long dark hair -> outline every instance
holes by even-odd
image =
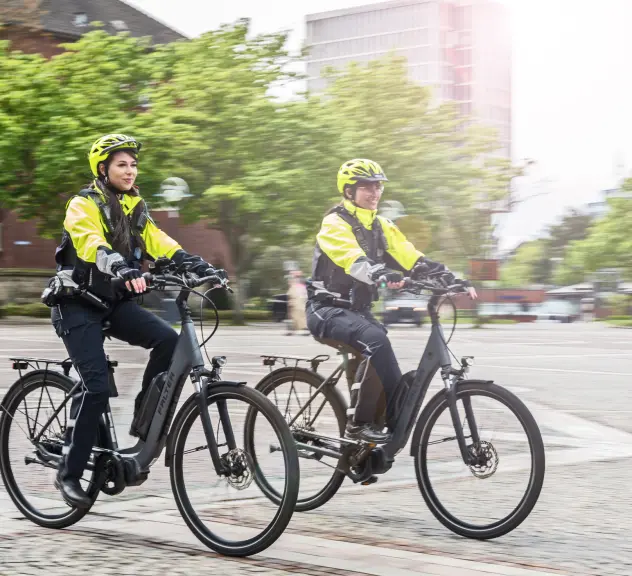
[[[110,219],[113,229],[110,231],[112,239],[112,248],[126,258],[130,258],[135,247],[139,247],[144,255],[146,247],[141,235],[137,229],[131,226],[131,222],[137,222],[140,214],[146,209],[144,200],[140,200],[128,217],[125,215],[118,196],[119,192],[115,191],[104,176],[99,173],[99,177],[96,181],[97,188],[104,193],[106,199],[106,203],[110,211]],[[139,196],[139,191],[137,187],[134,187],[124,193],[132,196]],[[107,174],[110,161],[114,154],[112,154],[105,163],[105,173]],[[136,155],[130,150],[124,151],[136,159]]]

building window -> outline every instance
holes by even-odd
[[[456,85],[455,88],[455,99],[459,101],[471,101],[471,85]]]
[[[118,31],[126,31],[129,29],[128,28],[126,24],[123,20],[114,20],[110,22],[110,23],[115,30]]]
[[[409,74],[412,80],[419,83],[424,84],[428,83],[429,79],[429,73],[428,66],[424,65],[414,65],[409,67]]]
[[[87,13],[81,12],[79,12],[74,14],[74,18],[73,22],[75,26],[80,27],[84,27],[88,26],[88,17]]]

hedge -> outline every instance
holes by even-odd
[[[51,312],[50,308],[40,303],[17,304],[13,303],[9,303],[4,305],[0,306],[0,318],[4,318],[10,316],[22,316],[38,318],[50,318]]]
[[[36,318],[50,318],[51,311],[48,307],[40,303],[36,303],[20,304],[10,303],[0,306],[0,318],[5,318],[11,316],[18,316]],[[266,310],[244,310],[243,317],[246,322],[255,322],[268,321],[272,319],[271,313]],[[219,310],[220,322],[224,324],[233,322],[235,314],[234,310]],[[215,316],[213,310],[205,310],[204,319],[206,324],[215,320]],[[192,311],[194,315],[198,320],[196,312],[200,312],[194,308]]]

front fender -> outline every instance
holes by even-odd
[[[418,451],[425,420],[428,416],[429,407],[433,409],[435,404],[442,400],[447,393],[447,389],[443,388],[432,397],[418,418],[413,434],[410,446],[410,455],[414,456]],[[467,380],[462,380],[457,383],[457,387],[464,384],[482,384],[493,383],[493,380],[471,379]]]
[[[165,460],[165,466],[170,466],[172,456],[174,449],[175,435],[173,431],[178,429],[180,422],[184,417],[191,404],[197,402],[198,393],[196,392],[189,396],[189,397],[183,404],[177,413],[169,430],[169,431],[166,443]],[[225,381],[220,381],[209,382],[206,388],[207,394],[215,386],[223,385],[230,386],[238,386],[245,385],[247,382]]]

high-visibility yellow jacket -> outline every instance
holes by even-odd
[[[390,269],[409,272],[424,254],[415,248],[393,222],[373,211],[357,207],[350,200],[346,200],[324,218],[317,239],[312,268],[312,282],[317,282],[316,287],[348,299],[354,280],[374,288],[374,281],[370,278],[377,264],[383,264]],[[371,288],[371,293],[377,292]]]
[[[64,220],[62,241],[56,252],[57,270],[73,269],[72,279],[78,284],[88,287],[96,293],[106,297],[112,297],[108,277],[114,275],[111,269],[113,262],[124,258],[130,266],[139,267],[147,256],[154,260],[160,257],[172,257],[175,252],[182,249],[178,242],[159,229],[149,215],[145,203],[140,195],[121,194],[119,198],[123,212],[130,220],[131,242],[132,249],[130,254],[120,255],[113,250],[111,229],[112,225],[105,195],[96,182],[91,188],[84,190],[69,200],[66,207],[66,215]],[[144,254],[139,247],[134,235],[141,236],[145,249]]]

